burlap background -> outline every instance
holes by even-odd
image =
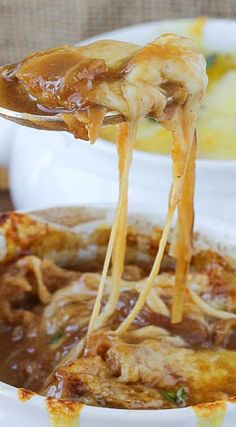
[[[120,27],[142,22],[166,18],[185,17],[203,15],[225,17],[231,18],[236,16],[236,0],[111,0],[0,0],[0,63],[10,62],[33,50],[65,43],[73,43],[89,36]]]

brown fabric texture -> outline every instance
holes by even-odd
[[[236,0],[110,0],[0,0],[0,63],[11,62],[34,50],[50,47],[57,45],[74,43],[87,37],[117,28],[147,21],[183,17],[190,17],[202,15],[232,18],[236,16]]]

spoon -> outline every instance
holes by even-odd
[[[0,117],[14,122],[21,125],[29,127],[43,130],[62,131],[69,131],[67,124],[63,120],[62,114],[48,115],[38,115],[27,113],[18,112],[13,110],[8,109],[0,106]],[[123,115],[115,113],[108,113],[104,118],[103,127],[111,125],[120,123],[126,121],[125,117]]]

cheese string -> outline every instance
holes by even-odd
[[[195,131],[198,111],[191,98],[179,111],[176,118],[175,131],[173,134],[173,151],[172,153],[174,172],[177,176],[182,174],[183,178],[178,203],[178,217],[174,237],[170,250],[170,255],[175,257],[177,261],[176,264],[175,281],[171,320],[174,324],[182,321],[183,311],[184,295],[187,284],[188,271],[192,255],[192,242],[194,215],[194,203],[195,168],[196,148],[197,143],[196,130]]]
[[[176,247],[176,259],[177,257],[175,276],[175,280],[171,318],[172,323],[177,323],[182,320],[185,290],[187,285],[189,267],[192,255],[192,241],[194,217],[193,201],[194,195],[195,173],[196,142],[196,137],[194,137],[194,141],[192,144],[187,170],[184,180],[182,190],[182,196],[178,208],[178,222],[177,227],[178,229]]]
[[[172,219],[176,208],[170,205],[168,211],[165,227],[164,227],[159,245],[158,252],[151,271],[150,274],[142,291],[139,295],[138,299],[134,307],[125,320],[121,324],[117,329],[117,333],[124,333],[129,327],[145,303],[147,297],[151,289],[154,279],[158,275],[161,263],[168,238],[169,233],[172,222]]]
[[[124,205],[127,196],[128,185],[129,171],[132,158],[132,153],[134,141],[136,136],[137,128],[137,121],[131,121],[129,124],[129,130],[127,140],[127,151],[124,162],[124,167],[123,174],[120,187],[119,196],[114,219],[111,231],[107,249],[103,267],[102,273],[97,295],[91,316],[88,329],[88,334],[90,334],[93,330],[101,308],[101,302],[107,275],[115,242],[119,225],[120,219]]]
[[[106,305],[94,325],[94,329],[97,329],[103,326],[114,311],[118,302],[120,293],[120,284],[124,267],[126,243],[127,229],[128,186],[128,185],[127,188],[123,195],[122,208],[117,229],[117,233],[113,248],[112,261],[112,288]],[[127,123],[121,123],[119,127],[117,143],[117,147],[119,160],[119,191],[121,192],[122,181],[124,173],[125,161],[129,150],[133,144],[128,144],[127,141],[129,134],[129,128]]]
[[[162,258],[163,258],[174,214],[177,206],[181,198],[183,186],[184,186],[185,177],[191,167],[192,163],[195,159],[195,158],[192,154],[193,137],[187,138],[192,135],[189,131],[185,136],[185,126],[188,125],[190,126],[188,122],[183,121],[187,112],[188,104],[177,110],[175,120],[172,125],[173,145],[172,151],[173,167],[173,178],[169,196],[168,210],[166,219],[155,260],[151,271],[148,278],[147,278],[145,286],[139,296],[135,305],[127,317],[117,329],[117,333],[124,333],[129,327],[144,305],[147,297],[151,289],[155,277],[159,274]],[[186,239],[188,242],[188,237]]]

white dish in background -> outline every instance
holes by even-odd
[[[64,204],[79,204],[113,202],[117,199],[117,158],[115,146],[103,140],[99,140],[95,145],[91,146],[83,141],[76,140],[70,135],[65,133],[43,132],[27,128],[21,128],[0,120],[0,162],[9,166],[11,193],[16,209],[38,208]],[[229,161],[198,159],[197,164],[196,207],[196,215],[209,215],[236,224],[235,184],[236,180],[236,161]],[[140,204],[155,209],[159,208],[166,209],[168,190],[171,178],[171,163],[169,157],[135,150],[130,178],[130,206]],[[89,40],[108,38],[144,44],[164,32],[172,31],[183,35],[186,27],[190,24],[191,20],[179,20],[177,21],[164,21],[142,24],[100,35]],[[210,49],[220,51],[236,51],[236,21],[212,19],[206,25],[204,35],[204,44]]]

